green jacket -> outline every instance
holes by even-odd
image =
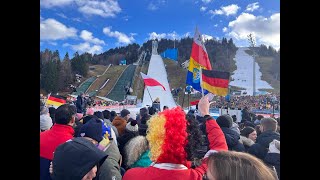
[[[149,167],[152,162],[149,157],[150,150],[148,150],[144,152],[140,157],[131,167],[131,168],[138,167]]]
[[[110,140],[110,142],[107,147],[104,151],[108,156],[106,160],[104,162],[100,167],[99,176],[99,180],[122,180],[122,177],[120,171],[120,162],[121,156],[118,148],[114,141],[115,140]]]

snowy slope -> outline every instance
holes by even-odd
[[[156,79],[159,82],[165,87],[166,91],[165,92],[161,86],[147,87],[153,100],[155,100],[158,96],[160,100],[161,111],[164,105],[168,106],[170,108],[177,106],[172,96],[171,92],[167,78],[167,73],[162,59],[160,55],[156,55],[152,54],[151,59],[149,65],[148,73],[147,75],[152,78]],[[142,105],[143,107],[147,105],[152,105],[152,102],[148,93],[147,89],[145,89],[144,92],[143,100]]]
[[[239,48],[236,53],[235,58],[237,69],[235,70],[233,75],[231,76],[234,80],[229,83],[229,85],[245,88],[247,92],[247,95],[253,95],[253,57],[249,55],[244,51],[249,49],[244,47],[239,47]],[[261,80],[262,73],[260,72],[260,68],[257,62],[255,66],[256,72],[256,92],[258,92],[258,89],[274,89],[265,81]]]

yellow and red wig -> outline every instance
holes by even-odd
[[[148,125],[147,138],[149,142],[150,149],[151,155],[150,159],[154,162],[159,163],[167,163],[182,164],[188,167],[191,167],[187,160],[187,153],[185,149],[188,142],[187,124],[186,115],[181,107],[177,107],[175,108],[166,110],[154,116],[148,121]]]

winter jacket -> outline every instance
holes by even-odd
[[[276,132],[272,131],[264,131],[266,132],[262,132],[258,137],[257,136],[256,143],[251,146],[248,150],[248,154],[249,153],[257,157],[262,160],[264,160],[264,159],[267,154],[270,142],[271,142],[275,139],[280,141],[280,134]]]
[[[243,144],[245,149],[245,152],[248,152],[248,150],[254,143],[255,142],[250,139],[244,136],[239,135],[241,136],[240,137],[239,142]]]
[[[240,134],[240,132],[239,125],[237,123],[233,122],[232,125],[231,129],[235,131],[239,134]]]
[[[51,129],[40,133],[40,179],[43,180],[47,180],[51,179],[49,172],[50,161],[51,162],[53,158],[53,154],[56,148],[61,144],[67,141],[68,140],[73,138],[74,132],[73,127],[68,125],[54,124]]]
[[[110,142],[104,150],[103,150],[108,156],[107,158],[101,166],[100,165],[99,178],[101,180],[121,180],[122,178],[121,174],[120,173],[120,162],[121,156],[118,148],[114,140],[110,140]]]
[[[181,164],[165,163],[159,163],[151,164],[151,166],[144,168],[133,168],[128,170],[123,176],[123,180],[139,180],[143,179],[168,180],[178,179],[189,180],[202,180],[203,176],[206,172],[207,168],[207,158],[204,158],[200,166],[194,169],[189,169],[185,166]],[[224,135],[219,126],[215,120],[211,119],[206,121],[206,129],[208,134],[209,146],[210,150],[218,151],[222,150],[226,151],[228,148],[225,140]]]
[[[79,95],[77,98],[76,103],[77,113],[84,113],[85,112],[86,104],[86,100]]]
[[[134,164],[130,166],[131,168],[138,167],[149,167],[151,165],[152,161],[151,161],[149,156],[150,150],[148,150],[144,152],[140,157]]]
[[[280,179],[280,154],[278,153],[267,153],[267,154],[264,159],[264,162],[269,166],[274,166],[276,170],[278,178]]]
[[[116,127],[119,135],[120,136],[124,133],[126,125],[127,125],[127,121],[123,118],[119,116],[117,116],[113,119],[112,124],[112,125]]]
[[[139,135],[138,132],[132,132],[125,130],[125,133],[121,136],[118,138],[117,138],[119,150],[121,155],[122,155],[123,161],[124,163],[126,160],[125,155],[124,148],[128,141],[129,141],[133,138]],[[123,166],[121,167],[125,167],[123,162]]]
[[[151,161],[148,155],[150,151],[149,148],[148,141],[145,136],[140,135],[133,138],[129,141],[126,144],[124,148],[124,156],[125,162],[124,160],[125,167],[126,169],[134,167],[148,167],[151,163]]]
[[[146,136],[146,132],[148,127],[146,124],[140,124],[138,128],[139,132],[139,135]]]
[[[229,151],[230,150],[231,150],[239,152],[244,152],[245,150],[244,145],[239,142],[240,136],[240,134],[239,134],[235,131],[229,128],[223,127],[221,128],[225,136]]]

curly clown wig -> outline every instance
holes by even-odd
[[[166,110],[152,117],[148,122],[147,139],[149,143],[151,155],[150,159],[154,162],[159,163],[169,163],[182,164],[188,167],[191,165],[187,161],[187,153],[185,149],[188,143],[187,123],[186,116],[185,112],[179,107],[174,108]]]

